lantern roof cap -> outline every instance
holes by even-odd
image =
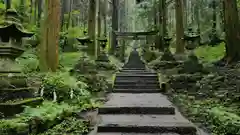
[[[7,36],[15,38],[30,37],[32,37],[34,34],[35,33],[27,32],[23,29],[21,31],[21,28],[20,28],[14,23],[10,24],[8,24],[6,25],[0,26],[0,34],[1,38],[3,36]]]
[[[92,40],[91,40],[89,36],[85,36],[85,37],[76,38],[79,42],[83,44],[86,43],[92,43],[94,41]]]

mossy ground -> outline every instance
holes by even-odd
[[[27,107],[24,112],[11,119],[4,119],[0,120],[0,131],[3,135],[7,135],[11,132],[14,131],[13,133],[17,135],[28,131],[28,128],[22,128],[25,126],[27,127],[31,124],[29,120],[37,119],[45,123],[44,124],[57,122],[53,128],[50,126],[48,131],[42,134],[56,134],[62,132],[77,134],[87,132],[90,128],[87,121],[77,118],[72,115],[66,115],[66,113],[70,114],[75,111],[84,111],[98,107],[101,103],[96,100],[95,94],[90,94],[89,89],[91,84],[87,84],[78,80],[79,79],[69,75],[69,70],[74,68],[73,67],[79,62],[79,58],[85,54],[81,51],[75,52],[60,52],[59,61],[59,71],[56,73],[40,73],[39,68],[38,57],[36,56],[37,52],[35,49],[30,49],[23,54],[17,61],[26,75],[30,78],[34,76],[39,83],[43,86],[45,86],[44,92],[50,92],[51,95],[54,89],[55,90],[59,99],[60,97],[62,103],[58,103],[54,101],[53,97],[49,96],[50,98],[45,99],[43,104],[36,108]],[[100,75],[105,76],[108,83],[113,84],[115,77],[115,71],[97,71]],[[122,63],[118,59],[113,56],[109,56],[110,64],[116,65],[117,69],[121,67]],[[74,98],[70,99],[70,91],[73,90],[73,97]],[[71,126],[67,123],[78,125],[78,128]],[[61,115],[63,121],[57,121]],[[89,57],[90,61],[93,58]],[[47,87],[51,88],[48,91]],[[39,91],[41,95],[41,90]]]
[[[235,98],[239,97],[240,91],[235,89],[237,84],[234,80],[234,78],[229,78],[221,74],[221,70],[219,74],[209,73],[216,75],[216,78],[222,77],[228,79],[223,82],[216,79],[199,80],[199,85],[205,87],[195,92],[181,89],[171,91],[169,94],[170,99],[179,107],[183,114],[184,114],[191,120],[201,126],[205,127],[214,135],[219,135],[240,134],[240,110],[239,101],[234,101],[234,97]],[[211,63],[220,60],[224,56],[225,50],[224,44],[223,43],[219,45],[214,47],[207,46],[203,46],[199,47],[194,50],[196,55],[200,60],[201,62],[206,63]],[[204,100],[198,96],[203,93],[209,96],[205,96]],[[228,76],[229,69],[226,68],[224,72],[227,72]],[[239,69],[234,68],[230,69],[236,71]],[[231,86],[229,82],[233,82]],[[233,94],[235,96],[228,97]],[[221,86],[225,84],[227,86]],[[207,76],[203,77],[206,78]]]

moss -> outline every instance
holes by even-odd
[[[43,100],[43,98],[42,97],[38,97],[36,98],[22,99],[18,99],[6,102],[7,103],[0,103],[0,106],[6,105],[7,106],[24,105],[22,104],[27,105],[32,103],[30,102],[42,102]]]
[[[9,76],[5,74],[0,74],[0,88],[11,88],[22,87],[26,87],[27,85],[26,77],[24,76],[17,76],[13,74],[13,76]]]
[[[0,109],[4,116],[12,116],[16,114],[21,113],[24,109],[24,105],[35,106],[41,104],[43,100],[40,96],[39,98],[32,98],[20,100],[16,100],[5,103],[0,103]]]
[[[212,47],[210,46],[202,46],[195,49],[194,51],[197,57],[204,62],[212,62],[220,60],[222,57],[223,59],[223,57],[225,53],[225,45],[226,44],[222,43],[220,45]]]
[[[29,87],[27,88],[23,88],[9,89],[4,89],[0,91],[4,91],[8,92],[9,90],[9,92],[20,91],[30,91],[35,90],[33,88]]]
[[[11,119],[4,119],[0,120],[0,131],[1,135],[21,135],[28,134],[29,126],[27,123],[21,122],[23,121],[19,118],[15,118]]]

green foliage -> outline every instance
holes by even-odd
[[[36,54],[36,50],[34,49],[30,49],[28,50],[20,57],[15,60],[20,64],[18,65],[20,65],[23,72],[26,73],[33,73],[39,71],[39,63],[38,58]]]
[[[15,117],[16,118],[10,119],[4,119],[0,120],[0,131],[1,135],[18,134],[26,134],[26,132],[28,132],[30,123],[31,124],[34,124],[31,122],[35,121],[35,123],[42,122],[40,123],[44,123],[48,121],[54,120],[67,112],[71,112],[77,109],[76,107],[70,106],[67,104],[56,104],[52,102],[48,102],[44,101],[42,105],[36,108],[26,107],[23,113],[20,114]]]
[[[89,91],[93,92],[97,92],[104,91],[108,90],[108,85],[107,78],[104,76],[97,74],[91,74],[87,75],[83,75],[85,76],[79,75],[77,75],[77,79],[80,81],[82,81],[88,84],[89,87],[88,88]]]
[[[210,118],[213,125],[214,125],[213,129],[215,134],[220,135],[237,134],[235,135],[240,134],[240,116],[239,116],[234,113],[229,112],[228,109],[221,107],[215,107],[209,110],[209,118]]]
[[[44,98],[51,100],[53,100],[55,97],[58,102],[59,102],[77,98],[79,96],[89,96],[89,92],[85,89],[88,87],[87,84],[84,83],[80,81],[78,81],[73,77],[68,74],[70,73],[66,73],[58,72],[56,73],[47,73],[43,79],[43,85],[42,83],[43,89],[41,90],[41,94],[42,92]]]
[[[78,108],[74,106],[71,106],[65,103],[58,104],[48,101],[44,101],[42,105],[37,107],[38,108],[26,107],[24,111],[24,112],[18,115],[18,117],[26,121],[28,121],[34,119],[41,119],[41,121],[55,120],[58,117],[65,112],[72,112],[76,110]]]
[[[61,66],[67,69],[68,70],[72,68],[78,61],[80,57],[84,55],[83,52],[79,51],[77,52],[71,52],[61,53],[60,56],[59,61]]]
[[[28,131],[28,124],[23,121],[19,118],[14,118],[16,119],[9,119],[3,120],[5,119],[0,120],[0,131],[1,135],[18,134],[16,133],[21,134],[27,133],[25,132]]]
[[[198,58],[204,62],[212,62],[220,60],[225,54],[225,47],[224,43],[221,43],[220,45],[213,47],[208,46],[204,46],[198,47],[199,48],[195,49],[195,53]]]
[[[73,69],[75,73],[76,72],[78,74],[86,74],[97,73],[96,66],[96,64],[94,60],[89,57],[89,56],[85,54],[85,55],[80,57],[78,61],[76,63]]]
[[[173,100],[177,105],[181,107],[181,110],[183,110],[185,115],[186,115],[190,118],[195,122],[200,122],[204,124],[211,130],[212,134],[217,135],[227,135],[232,134],[236,135],[240,133],[240,119],[239,115],[236,115],[235,111],[231,109],[233,108],[224,107],[220,104],[222,103],[217,100],[212,98],[210,98],[202,100],[198,100],[191,96],[180,94],[175,93],[173,96]]]
[[[79,42],[75,39],[78,37],[82,37],[83,35],[84,37],[83,32],[85,29],[81,27],[69,27],[67,31],[60,33],[60,46],[63,50],[64,51],[76,51],[78,50]]]
[[[143,56],[144,60],[148,63],[152,61],[157,59],[158,57],[156,53],[156,52],[148,50],[143,50]]]
[[[67,118],[61,123],[57,125],[53,128],[42,134],[40,135],[48,135],[63,134],[63,135],[68,134],[80,134],[78,135],[82,134],[90,132],[89,131],[89,129],[90,125],[88,121],[81,120],[74,117],[70,117],[68,118]]]

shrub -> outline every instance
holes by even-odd
[[[61,123],[57,125],[53,128],[42,134],[40,135],[47,135],[64,134],[83,134],[88,133],[90,129],[89,130],[90,125],[88,121],[81,120],[74,117],[70,117],[68,118],[67,118]]]
[[[92,92],[96,92],[105,91],[108,89],[108,85],[107,78],[101,75],[97,74],[90,74],[88,75],[79,75],[78,74],[77,79],[80,81],[84,82],[88,84],[88,90]]]
[[[43,97],[49,100],[53,100],[53,99],[59,102],[67,100],[73,99],[79,96],[85,96],[89,95],[88,91],[85,89],[88,87],[87,84],[80,81],[78,81],[67,73],[58,72],[56,73],[49,73],[44,76],[43,81],[42,88],[40,92]]]
[[[17,63],[19,64],[21,68],[24,73],[31,73],[39,71],[39,65],[38,56],[36,54],[36,49],[30,49],[28,50],[20,57],[16,59]]]
[[[194,50],[197,57],[204,62],[212,62],[220,60],[222,57],[223,59],[223,57],[225,53],[225,47],[224,43],[220,43],[222,44],[213,47],[209,46],[201,46],[197,48]]]

